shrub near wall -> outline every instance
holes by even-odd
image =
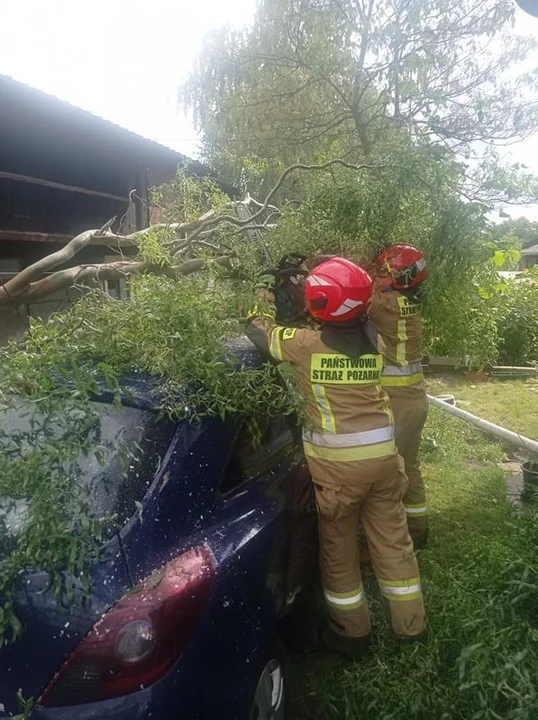
[[[538,361],[538,266],[531,270],[518,280],[504,282],[496,303],[496,313],[499,342],[499,363],[509,365],[524,365]]]

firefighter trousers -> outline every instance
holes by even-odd
[[[424,537],[428,529],[428,512],[425,486],[421,471],[419,455],[421,442],[422,431],[427,418],[428,404],[425,388],[423,383],[408,387],[384,387],[389,396],[394,416],[396,446],[405,464],[405,470],[409,483],[407,491],[404,497],[404,505],[408,523],[409,532],[414,540],[418,540]]]
[[[356,638],[366,636],[371,630],[368,606],[362,582],[357,537],[359,522],[362,523],[369,545],[373,568],[383,597],[388,603],[393,631],[398,636],[404,638],[420,635],[425,629],[425,614],[418,567],[406,522],[402,501],[404,486],[401,472],[398,468],[398,459],[395,455],[393,465],[394,471],[373,482],[363,481],[346,485],[327,484],[326,479],[313,476],[318,514],[321,576],[332,629],[344,635]],[[338,478],[338,468],[335,464],[332,480]]]

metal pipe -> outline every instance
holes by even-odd
[[[448,413],[467,421],[475,426],[482,431],[491,436],[522,448],[532,457],[538,458],[538,442],[483,419],[457,407],[449,404],[438,398],[428,394],[428,398],[429,402],[439,407]]]
[[[494,371],[512,371],[531,372],[535,373],[538,372],[537,368],[530,366],[493,366],[492,369]]]

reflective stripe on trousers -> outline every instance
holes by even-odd
[[[405,511],[408,516],[417,517],[426,517],[428,514],[428,509],[427,505],[410,505],[404,504]]]
[[[359,588],[346,593],[337,593],[324,589],[324,594],[325,598],[329,604],[334,606],[339,610],[353,610],[363,605],[366,600],[362,584]]]
[[[396,581],[378,580],[382,596],[390,601],[403,602],[419,599],[422,594],[420,579],[418,576],[407,580]]]

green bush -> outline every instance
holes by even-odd
[[[520,279],[505,282],[498,296],[495,309],[495,313],[499,343],[499,352],[498,363],[509,365],[523,365],[534,362],[538,362],[538,266]]]

